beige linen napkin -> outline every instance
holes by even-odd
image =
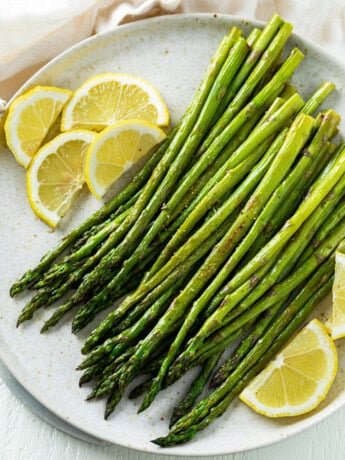
[[[275,12],[294,24],[296,31],[325,47],[339,59],[345,59],[345,0],[325,0],[321,1],[309,0],[221,0],[214,1],[206,0],[134,0],[128,1],[110,0],[31,0],[0,0],[0,95],[7,100],[31,74],[47,61],[69,47],[90,35],[112,29],[122,23],[160,14],[203,12],[225,13],[266,20]]]

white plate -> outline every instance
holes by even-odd
[[[84,399],[90,389],[78,387],[79,374],[74,370],[81,360],[80,348],[87,331],[77,337],[70,334],[70,323],[45,335],[39,335],[40,322],[32,321],[15,330],[16,317],[28,298],[27,294],[12,300],[7,293],[11,285],[27,268],[31,267],[67,232],[100,205],[86,193],[60,230],[52,231],[32,214],[26,196],[24,171],[7,152],[0,152],[0,211],[1,221],[0,244],[1,251],[0,264],[1,281],[0,294],[0,357],[19,382],[36,398],[54,413],[79,429],[100,439],[143,451],[179,455],[211,455],[227,454],[252,449],[284,439],[320,421],[345,403],[344,379],[345,363],[343,346],[340,350],[340,369],[335,383],[327,399],[318,410],[307,416],[290,419],[270,420],[256,414],[242,404],[235,401],[225,414],[188,444],[169,449],[161,449],[152,444],[149,440],[167,433],[169,417],[174,404],[183,393],[181,382],[161,393],[150,409],[139,415],[135,415],[139,402],[123,400],[109,421],[103,421],[104,401],[85,403]],[[109,71],[126,72],[145,78],[156,86],[169,106],[173,124],[182,113],[197,87],[205,69],[221,38],[234,23],[247,30],[251,26],[260,24],[226,16],[190,15],[157,18],[124,26],[112,32],[87,40],[56,58],[35,75],[21,90],[37,84],[55,85],[73,89],[94,73]],[[324,80],[335,81],[338,89],[327,102],[327,106],[333,107],[345,115],[345,98],[343,80],[345,69],[312,44],[294,36],[290,42],[291,46],[296,44],[308,55],[295,74],[294,82],[306,98]],[[37,313],[36,320],[47,318],[51,310]]]

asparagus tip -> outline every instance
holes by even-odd
[[[87,401],[89,401],[95,398],[96,394],[96,393],[94,390],[90,393],[89,393],[85,399]]]
[[[16,324],[16,328],[18,328],[25,320],[26,319],[20,316],[17,321]]]
[[[169,435],[165,437],[160,437],[150,441],[151,442],[161,447],[168,447],[173,446],[177,443],[173,441],[175,440],[171,440]]]
[[[45,323],[44,324],[41,329],[40,332],[42,334],[47,331],[48,331],[50,327],[48,323],[47,322]]]
[[[158,437],[160,438],[157,438],[153,440],[149,441],[161,447],[164,447],[164,439],[166,438],[162,437]]]
[[[178,421],[179,417],[174,413],[173,413],[170,420],[169,425],[169,429],[171,429],[175,424]]]

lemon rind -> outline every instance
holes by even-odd
[[[304,404],[297,406],[286,405],[279,408],[273,408],[263,404],[255,398],[256,390],[260,378],[262,378],[261,373],[256,377],[252,381],[242,392],[239,397],[246,404],[253,410],[258,413],[271,418],[298,416],[309,412],[316,408],[326,397],[336,376],[338,365],[338,358],[336,348],[325,327],[319,320],[314,319],[305,327],[312,329],[322,341],[323,345],[322,349],[326,352],[328,366],[325,378],[319,382],[317,390],[311,399],[310,397]],[[269,366],[274,367],[272,361],[266,369],[262,370],[262,374],[266,373]],[[285,351],[283,349],[278,356]],[[267,378],[270,376],[267,372]]]
[[[27,168],[32,158],[33,157],[27,155],[22,151],[20,143],[16,133],[16,129],[18,125],[19,117],[21,110],[18,110],[22,104],[24,109],[27,105],[27,101],[31,99],[35,103],[37,100],[51,96],[56,99],[60,96],[59,100],[65,105],[72,96],[72,91],[66,89],[49,86],[35,86],[35,87],[16,98],[10,105],[4,126],[7,145],[14,156],[17,162],[25,168]],[[59,115],[62,111],[64,107],[62,107],[61,111],[57,112],[48,129],[53,125]]]
[[[103,142],[124,130],[131,128],[142,130],[142,134],[150,132],[157,138],[157,144],[163,140],[166,136],[163,130],[154,124],[140,119],[129,119],[127,120],[121,120],[111,125],[96,136],[90,145],[86,156],[85,167],[85,179],[88,187],[93,196],[98,199],[102,198],[111,185],[108,187],[102,187],[98,185],[95,176],[90,174],[95,170],[95,168],[97,161],[95,157],[98,150]],[[114,182],[120,176],[120,175],[114,178]],[[146,127],[146,131],[141,129]]]
[[[38,168],[44,159],[56,149],[68,141],[77,140],[83,140],[91,143],[96,134],[94,132],[80,129],[68,132],[62,133],[46,144],[37,152],[26,173],[26,180],[28,199],[32,209],[37,216],[51,227],[55,228],[61,219],[59,215],[45,208],[38,195],[38,181],[36,180]]]
[[[167,127],[170,121],[170,117],[168,109],[163,99],[157,89],[152,84],[141,78],[125,73],[112,73],[108,72],[92,76],[81,85],[75,92],[73,96],[65,107],[62,114],[61,129],[63,131],[74,129],[74,123],[72,117],[73,110],[75,105],[81,97],[86,96],[91,88],[97,83],[98,84],[115,80],[125,84],[135,84],[143,89],[150,97],[150,102],[158,109],[158,116],[156,122],[157,125],[161,127]]]

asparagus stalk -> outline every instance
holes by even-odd
[[[251,168],[253,163],[262,151],[266,151],[266,146],[271,144],[271,137],[267,138],[261,146],[257,146],[257,142],[250,134],[238,149],[246,149],[253,152],[239,164],[235,168],[230,157],[225,163],[203,188],[198,195],[188,207],[174,223],[172,227],[176,232],[164,248],[156,261],[146,276],[144,281],[146,281],[161,268],[173,253],[185,239],[189,232],[203,216],[204,212],[212,207],[220,192],[226,193],[225,185],[229,182],[233,182],[232,177],[237,174],[238,170],[245,172]],[[281,112],[276,113],[285,102],[278,97],[272,105],[268,112],[257,125],[262,127],[265,122],[268,122],[274,116],[280,117]],[[277,149],[282,140],[283,136],[274,143]],[[282,111],[285,111],[287,106],[285,105]],[[230,149],[232,152],[232,143]]]
[[[227,162],[231,156],[243,142],[247,139],[254,127],[259,122],[261,124],[277,111],[285,102],[281,97],[276,97],[265,114],[263,109],[246,122],[233,139],[229,143],[212,165],[208,168],[199,180],[193,186],[188,193],[176,208],[171,217],[171,223],[169,226],[168,231],[159,236],[159,240],[163,242],[167,241],[178,229],[189,215],[199,203],[208,193],[227,173],[230,168]],[[149,278],[148,275],[145,280]]]
[[[78,289],[80,295],[84,296],[101,279],[108,275],[114,265],[125,257],[131,247],[142,234],[143,230],[147,228],[154,216],[165,201],[176,182],[184,171],[185,167],[196,150],[200,142],[208,131],[214,114],[225,94],[226,89],[236,73],[248,51],[248,47],[245,39],[239,38],[231,49],[228,57],[213,84],[196,118],[192,116],[193,122],[189,131],[180,129],[154,172],[154,176],[147,183],[137,202],[128,218],[129,226],[126,220],[114,235],[115,243],[119,243],[102,260],[97,267],[89,274]],[[177,142],[182,137],[184,143]]]
[[[262,282],[263,287],[260,286],[252,291],[236,309],[232,314],[228,315],[222,325],[213,323],[207,320],[193,339],[191,339],[187,348],[178,358],[170,372],[180,374],[181,370],[186,368],[190,362],[195,360],[206,337],[212,342],[221,342],[225,337],[230,335],[250,322],[254,321],[265,311],[278,303],[284,302],[292,291],[299,286],[336,247],[345,236],[345,230],[342,223],[336,227],[327,240],[313,255],[290,276],[280,283],[273,286],[271,290],[255,304],[254,303],[268,288],[272,286],[284,268],[286,269],[290,260],[290,254],[297,250],[298,248],[302,249],[296,238],[291,244],[292,251],[287,250],[281,259],[284,263],[278,263],[267,277]],[[234,294],[227,299],[228,303],[223,302],[217,312],[221,311],[226,308],[228,310],[237,303],[230,300],[238,294],[235,290]],[[162,369],[167,361],[170,366],[169,358],[172,345],[166,358],[163,362]],[[179,336],[189,318],[188,316],[179,332],[177,337]],[[216,312],[213,316],[213,321],[216,321]],[[219,330],[211,336],[215,329]],[[147,399],[151,398],[148,393]],[[299,238],[303,241],[306,238]]]
[[[122,396],[121,392],[116,388],[115,388],[112,393],[109,397],[107,401],[106,408],[104,416],[104,419],[107,420],[112,412],[113,412],[116,406],[119,402],[121,400]]]
[[[308,113],[311,114],[318,108],[320,104],[320,100],[322,100],[326,99],[331,92],[335,89],[335,85],[333,83],[329,82],[323,82],[307,102],[303,108],[302,110],[304,113]]]
[[[170,426],[172,426],[184,415],[192,408],[196,400],[200,395],[204,389],[220,358],[222,353],[218,353],[208,358],[197,377],[195,378],[186,394],[182,400],[176,405],[173,411],[170,422]]]
[[[345,229],[342,221],[331,233],[327,239],[310,258],[309,258],[290,276],[280,283],[272,287],[275,281],[286,267],[288,266],[290,258],[290,253],[294,254],[294,251],[300,247],[300,241],[306,240],[303,238],[297,239],[293,241],[287,251],[282,256],[278,263],[269,274],[256,289],[249,293],[248,297],[234,309],[238,302],[234,299],[239,296],[237,291],[227,296],[219,307],[204,323],[195,336],[191,339],[187,348],[178,358],[175,363],[176,367],[185,365],[187,361],[192,361],[198,349],[199,349],[206,337],[210,336],[213,332],[222,327],[227,328],[227,333],[231,333],[247,321],[252,319],[275,304],[277,301],[284,300],[288,294],[298,287],[337,246],[341,240],[345,237]],[[272,288],[257,304],[253,305],[255,301],[261,297],[271,286]]]
[[[280,54],[284,46],[292,31],[292,25],[285,22],[266,50],[250,75],[241,88],[236,85],[236,95],[221,117],[212,129],[210,134],[199,149],[199,152],[205,152],[218,136],[219,136],[229,123],[229,122],[238,111],[238,105],[242,106],[249,98],[265,74]]]
[[[71,254],[79,249],[86,243],[89,238],[93,236],[100,231],[113,220],[121,214],[126,211],[134,205],[140,195],[140,189],[136,194],[122,205],[113,213],[107,218],[99,224],[95,225],[88,230],[69,247],[69,251]]]
[[[344,193],[345,182],[345,178],[341,178],[339,181],[323,200],[320,207],[316,209],[303,225],[294,241],[290,245],[290,250],[289,257],[282,261],[283,265],[280,266],[279,270],[275,272],[279,277],[278,272],[286,270],[288,267],[292,268],[294,260],[300,255],[306,244],[321,225],[325,219],[329,217],[335,206],[338,199],[342,197]],[[345,145],[340,145],[340,147],[335,151],[332,159],[326,166],[312,186],[309,193],[322,184],[330,170],[337,160]],[[225,295],[230,293],[233,289],[231,280],[228,286],[224,286],[222,290],[215,296],[206,312],[206,316],[210,315],[225,297]],[[311,176],[306,178],[307,186],[315,174],[314,170],[310,168]],[[296,247],[301,241],[303,246]],[[288,266],[284,265],[285,261],[288,261]],[[338,221],[342,219],[342,215],[340,215]],[[309,251],[310,256],[313,251]],[[296,197],[293,193],[292,196]]]
[[[161,144],[148,160],[144,166],[129,184],[117,195],[93,214],[79,226],[61,240],[57,246],[46,254],[43,257],[36,267],[27,271],[10,289],[10,294],[12,297],[25,290],[28,286],[37,281],[40,277],[50,266],[52,262],[56,259],[73,243],[90,228],[102,222],[120,206],[130,199],[144,184],[160,160],[163,154],[170,142],[174,134],[174,130],[162,144]]]
[[[222,269],[223,276],[220,274],[217,278],[218,281],[208,288],[216,292],[219,288],[232,269],[236,266],[243,256],[250,248],[252,244],[261,234],[265,226],[279,207],[281,207],[285,200],[294,189],[311,163],[316,161],[323,152],[322,146],[326,143],[328,139],[332,134],[339,120],[339,116],[331,111],[324,120],[318,132],[313,141],[307,150],[304,157],[300,160],[297,166],[276,190],[260,215],[245,238]],[[168,244],[163,250],[160,256],[168,249],[173,240],[168,243]]]
[[[146,266],[151,261],[155,254],[153,252],[150,257],[149,255],[140,267],[140,264],[133,274],[134,276],[116,290],[112,298],[112,303],[114,303],[123,296],[135,290],[140,283],[140,278],[143,274]],[[58,323],[67,313],[77,306],[73,301],[73,295],[71,298],[57,308],[48,320],[46,320],[42,327],[40,332],[43,333],[47,331]],[[78,309],[78,311],[73,320],[72,327],[73,331],[79,331],[89,323],[94,317],[96,313],[92,310],[89,310],[85,308]],[[52,295],[46,303],[45,306],[47,306],[54,301],[61,298],[61,291],[56,294],[56,296]]]
[[[186,264],[190,264],[194,258],[200,259],[200,256],[206,254],[206,249],[208,252],[215,243],[223,236],[228,228],[229,223],[232,219],[231,216],[225,220],[226,224],[221,224],[223,219],[219,222],[215,221],[215,225],[212,225],[211,230],[217,229],[220,224],[221,232],[217,231],[214,234],[210,233],[210,237],[192,253],[182,266],[178,265],[166,278],[162,277],[162,281],[152,288],[148,281],[149,288],[143,292],[143,287],[140,288],[140,294],[138,297],[138,290],[131,296],[127,297],[123,303],[115,311],[110,313],[100,325],[93,332],[87,340],[83,349],[88,350],[94,346],[103,337],[106,332],[116,325],[119,319],[146,294],[152,298],[156,298],[169,283],[174,282],[180,275],[181,268]],[[279,144],[274,144],[262,161],[235,193],[228,203],[228,209],[233,210],[239,206],[250,192],[257,184],[267,169],[272,159],[275,155],[285,136],[285,132],[280,136]],[[213,235],[218,236],[216,241]],[[100,299],[95,299],[98,303]],[[212,240],[212,246],[209,245]]]
[[[308,176],[313,170],[313,166],[324,153],[327,148],[327,142],[339,121],[339,116],[331,111],[330,111],[323,121],[312,141],[305,151],[303,156],[289,175],[275,191],[270,200],[261,214],[258,218],[246,237],[238,247],[233,255],[228,260],[217,277],[207,291],[214,293],[219,289],[231,271],[250,248],[251,244],[259,237],[263,230],[278,209],[284,206],[285,201],[293,191],[304,175]],[[303,234],[299,239],[296,238],[291,250],[291,257],[295,257],[294,254],[300,255],[296,248],[297,241],[301,241],[306,243],[313,229],[322,223],[321,218],[327,218],[327,211],[330,212],[334,206],[334,199],[328,203],[326,210],[320,209],[309,223],[305,232],[307,235],[304,240]],[[209,316],[220,303],[228,292],[226,285],[216,296],[207,310],[205,316]],[[335,189],[337,194],[341,193],[342,186]],[[292,264],[291,258],[284,258],[290,265]],[[252,279],[249,286],[253,286],[253,281]],[[261,276],[257,273],[257,281]],[[207,301],[212,297],[209,294]],[[205,291],[204,296],[208,295]]]
[[[217,370],[211,379],[210,386],[212,388],[219,386],[226,378],[237,366],[255,344],[263,335],[283,305],[279,302],[270,309],[265,311],[260,320],[256,323],[248,336],[243,339],[231,355]]]
[[[73,253],[66,256],[43,275],[40,281],[37,282],[34,287],[37,289],[48,287],[56,280],[62,276],[74,271],[79,266],[81,261],[91,256],[94,250],[98,248],[103,242],[126,218],[131,213],[131,208],[129,208],[113,220],[106,225],[98,232],[90,237],[85,244]]]
[[[183,443],[185,439],[190,439],[189,435],[194,435],[198,429],[206,426],[217,416],[224,412],[229,403],[264,366],[286,342],[320,301],[330,291],[334,260],[331,258],[322,265],[298,295],[277,319],[231,374],[227,378],[222,385],[201,402],[189,413],[180,419],[170,432],[174,436],[155,440],[161,446],[174,445],[179,438]],[[222,402],[222,412],[215,413],[212,409]],[[245,384],[236,386],[250,372],[250,377],[245,380]],[[190,434],[186,437],[186,430],[192,430]],[[201,421],[208,421],[207,425]],[[236,387],[236,392],[231,393]]]
[[[173,305],[159,321],[154,329],[145,338],[141,343],[141,347],[136,352],[130,360],[127,367],[122,374],[118,386],[123,389],[132,377],[132,372],[141,361],[143,355],[147,356],[160,338],[164,336],[168,323],[172,324],[183,316],[187,306],[194,299],[210,278],[215,273],[230,251],[249,226],[272,193],[275,187],[284,176],[300,150],[302,149],[310,134],[314,121],[311,117],[301,114],[292,125],[285,142],[264,178],[248,202],[239,217],[221,241],[213,250],[208,258],[196,274],[189,282],[181,293],[174,301]],[[175,357],[185,337],[196,317],[200,312],[199,308],[193,308],[189,314],[172,345],[156,379],[143,404],[147,406],[160,389],[164,377],[170,364]]]
[[[319,181],[315,187],[301,204],[294,215],[288,220],[282,228],[269,242],[266,246],[262,248],[256,256],[234,276],[231,282],[231,290],[234,290],[251,277],[255,272],[260,267],[268,260],[276,254],[296,232],[305,221],[319,205],[343,175],[345,171],[345,148],[342,149],[338,157],[326,175],[324,179]]]
[[[184,274],[189,272],[198,261],[207,254],[217,241],[223,236],[232,220],[231,215],[216,231],[203,246],[193,253],[186,263],[179,267],[173,272],[154,290],[147,295],[137,306],[138,314],[140,315],[144,313],[159,296],[163,294],[169,287],[174,285]],[[103,339],[106,334],[119,324],[119,323],[124,317],[128,310],[122,303],[117,309],[110,313],[102,323],[101,327],[97,327],[87,339],[82,349],[82,353],[87,353]]]
[[[328,235],[339,223],[343,218],[345,214],[345,204],[343,195],[338,202],[337,207],[333,211],[328,217],[327,221],[314,236],[308,247],[303,253],[300,259],[298,259],[298,266],[304,262],[308,258],[309,258],[320,245]],[[330,199],[333,199],[333,196],[330,196]]]
[[[182,258],[177,262],[172,260],[172,268],[165,274],[168,276],[177,268],[207,239],[240,204],[253,187],[255,186],[267,169],[284,136],[283,134],[272,146],[272,147],[255,169],[240,187],[226,202],[222,207],[219,213],[208,220],[206,225],[207,229],[202,227],[204,231],[200,231],[192,237],[192,241],[188,241],[188,251],[185,250]],[[269,140],[262,144],[253,155],[253,159],[244,161],[229,174],[219,186],[213,195],[203,201],[196,210],[197,218],[201,218],[209,209],[210,205],[212,199],[217,202],[221,195],[226,193],[226,191],[240,180],[248,170],[253,163],[262,156],[269,144]],[[136,252],[137,257],[126,261],[121,270],[116,274],[105,288],[89,302],[89,306],[106,305],[109,298],[117,287],[126,279],[134,263],[137,263],[142,257],[138,258],[140,253]],[[202,233],[202,239],[198,236]]]
[[[333,149],[333,145],[330,145],[323,155],[306,173],[303,179],[296,186],[286,198],[284,205],[278,209],[264,229],[253,244],[251,248],[241,262],[241,266],[246,265],[258,252],[274,235],[294,213],[298,207],[302,199],[315,178],[322,168],[329,160]]]
[[[143,208],[162,178],[179,149],[183,144],[193,127],[203,105],[206,100],[220,70],[227,58],[230,50],[242,32],[234,26],[228,36],[224,37],[190,105],[181,120],[178,126],[151,158],[143,169],[126,188],[106,205],[94,214],[68,236],[63,239],[55,249],[47,253],[36,268],[27,272],[19,281],[12,286],[10,294],[14,295],[22,291],[31,283],[35,282],[40,276],[61,253],[87,230],[94,225],[100,223],[122,204],[130,198],[146,183],[135,208],[136,212],[131,213],[132,218],[128,217],[123,224],[116,237],[118,240],[126,231],[130,223],[134,221]]]
[[[279,94],[282,85],[303,58],[303,54],[299,50],[294,49],[281,68],[266,87],[241,111],[217,139],[207,154],[202,157],[202,161],[197,163],[194,173],[189,172],[184,186],[186,192],[203,171],[215,158],[229,141],[246,121],[257,110],[265,103],[272,98],[272,92],[278,91]],[[146,225],[149,216],[151,212],[146,209],[145,214],[145,222],[136,222],[135,230],[131,231],[128,238],[126,238],[120,246],[116,248],[107,255],[98,266],[78,288],[77,295],[82,296],[91,289],[94,283],[97,282],[110,272],[113,265],[121,260],[127,250],[129,244],[133,243],[133,238],[137,235],[141,234]],[[243,159],[243,153],[236,155],[236,161],[235,165]],[[171,177],[176,177],[175,168],[171,167],[169,172]],[[158,191],[156,195],[160,197],[159,200],[165,195]],[[164,180],[160,187],[165,190],[165,184]]]
[[[284,131],[272,146],[265,156],[262,163],[250,174],[250,176],[229,199],[214,217],[214,219],[209,219],[206,225],[207,231],[203,227],[184,245],[179,250],[160,271],[146,282],[131,296],[126,299],[123,308],[128,308],[149,292],[156,286],[189,255],[195,249],[205,240],[204,235],[208,236],[224,219],[234,207],[236,202],[239,204],[243,201],[238,201],[238,195],[242,196],[243,190],[247,191],[249,185],[252,189],[252,184],[257,185],[258,173],[260,176],[263,167],[266,168],[267,161],[271,161],[271,155],[275,154],[284,139],[285,133]],[[278,127],[283,125],[291,116],[294,112],[300,108],[303,102],[299,96],[295,95],[288,101],[276,112],[274,120],[268,120],[267,123],[262,125],[258,131],[258,137],[248,139],[249,145],[257,146],[257,143],[262,141],[261,135],[265,138],[268,135],[272,134]],[[112,290],[112,284],[107,289]],[[245,150],[241,148],[241,153]],[[266,132],[266,134],[261,134],[262,132]]]
[[[273,15],[260,34],[260,35],[252,44],[252,42],[255,37],[252,31],[247,40],[250,47],[251,47],[251,51],[243,64],[241,69],[236,77],[219,109],[219,113],[223,113],[224,111],[240,89],[261,57],[266,48],[272,41],[281,27],[283,26],[283,20],[277,15]],[[269,65],[264,67],[263,74],[267,72]],[[287,27],[288,31],[291,27]]]
[[[291,206],[281,206],[274,216],[271,216],[270,233],[263,234],[256,236],[256,241],[251,252],[251,256],[248,260],[257,253],[260,248],[270,239],[268,235],[273,234],[273,230],[278,228],[285,221],[287,217],[285,209]],[[326,82],[320,86],[307,102],[302,109],[303,113],[310,114],[319,106],[334,88],[332,83]],[[222,175],[226,174],[227,164],[214,175],[213,180],[209,182],[199,195],[193,202],[193,206],[189,206],[173,224],[172,229],[177,230],[180,224],[187,218],[201,198],[209,192],[211,183],[215,184],[219,181]],[[290,190],[285,199],[294,204],[300,201],[299,197],[307,185],[308,181],[301,181]],[[143,281],[145,281],[150,277],[150,273],[154,273],[162,265],[169,255],[169,249],[172,245],[173,239],[163,248],[162,252],[150,271],[145,277]],[[277,98],[264,118],[274,113],[281,103],[282,99]],[[288,85],[289,92],[285,91],[284,97],[288,98],[296,93],[296,89]],[[315,170],[314,167],[306,172],[305,179],[309,179],[309,183],[313,178],[311,172]],[[325,159],[321,161],[327,162],[327,155],[322,152],[321,153]],[[317,157],[313,163],[316,164],[320,161]]]
[[[78,369],[83,369],[92,365],[110,353],[113,358],[118,356],[125,349],[146,329],[151,326],[153,322],[162,315],[169,305],[169,302],[176,289],[177,291],[186,280],[188,273],[180,277],[177,282],[176,287],[172,286],[163,292],[161,296],[146,310],[136,323],[112,338],[107,339],[103,344],[95,348],[80,365]]]
[[[254,324],[250,323],[244,327],[242,327],[230,336],[224,336],[224,340],[219,343],[210,343],[208,342],[204,344],[202,351],[195,361],[185,368],[181,374],[177,375],[175,374],[172,379],[170,374],[168,374],[164,382],[164,388],[166,388],[175,382],[191,369],[204,364],[208,359],[217,354],[222,355],[222,354],[226,348],[248,332]],[[134,388],[134,393],[133,398],[141,395],[149,389],[152,383],[153,377]]]
[[[201,161],[195,164],[184,181],[175,193],[166,207],[164,211],[165,215],[169,215],[173,211],[176,206],[175,201],[179,202],[189,188],[195,176],[195,173],[213,162],[220,150],[226,146],[223,140],[224,138],[228,143],[238,129],[238,121],[242,123],[242,118],[246,113],[251,115],[255,114],[260,106],[272,97],[272,92],[279,93],[281,86],[286,80],[285,69],[290,69],[289,58],[282,67],[267,85],[263,89],[240,113],[215,140],[203,156]],[[218,178],[222,176],[226,171],[235,166],[243,159],[247,158],[248,154],[248,148],[253,139],[257,139],[259,135],[264,136],[265,129],[259,125],[257,129],[252,134],[249,141],[244,143],[235,153],[223,166],[217,175],[212,181],[211,184],[216,184]],[[157,224],[150,228],[150,234],[151,240],[157,233],[160,225],[157,220]],[[165,258],[156,263],[150,273],[151,275],[163,265],[163,261],[166,260],[166,255]],[[145,239],[137,250],[139,254],[143,254],[145,250]],[[291,54],[291,63],[295,57],[299,60],[303,56]],[[206,196],[204,190],[202,196]],[[270,117],[268,121],[273,121]],[[210,185],[206,189],[210,190]],[[265,124],[268,128],[269,123]]]

